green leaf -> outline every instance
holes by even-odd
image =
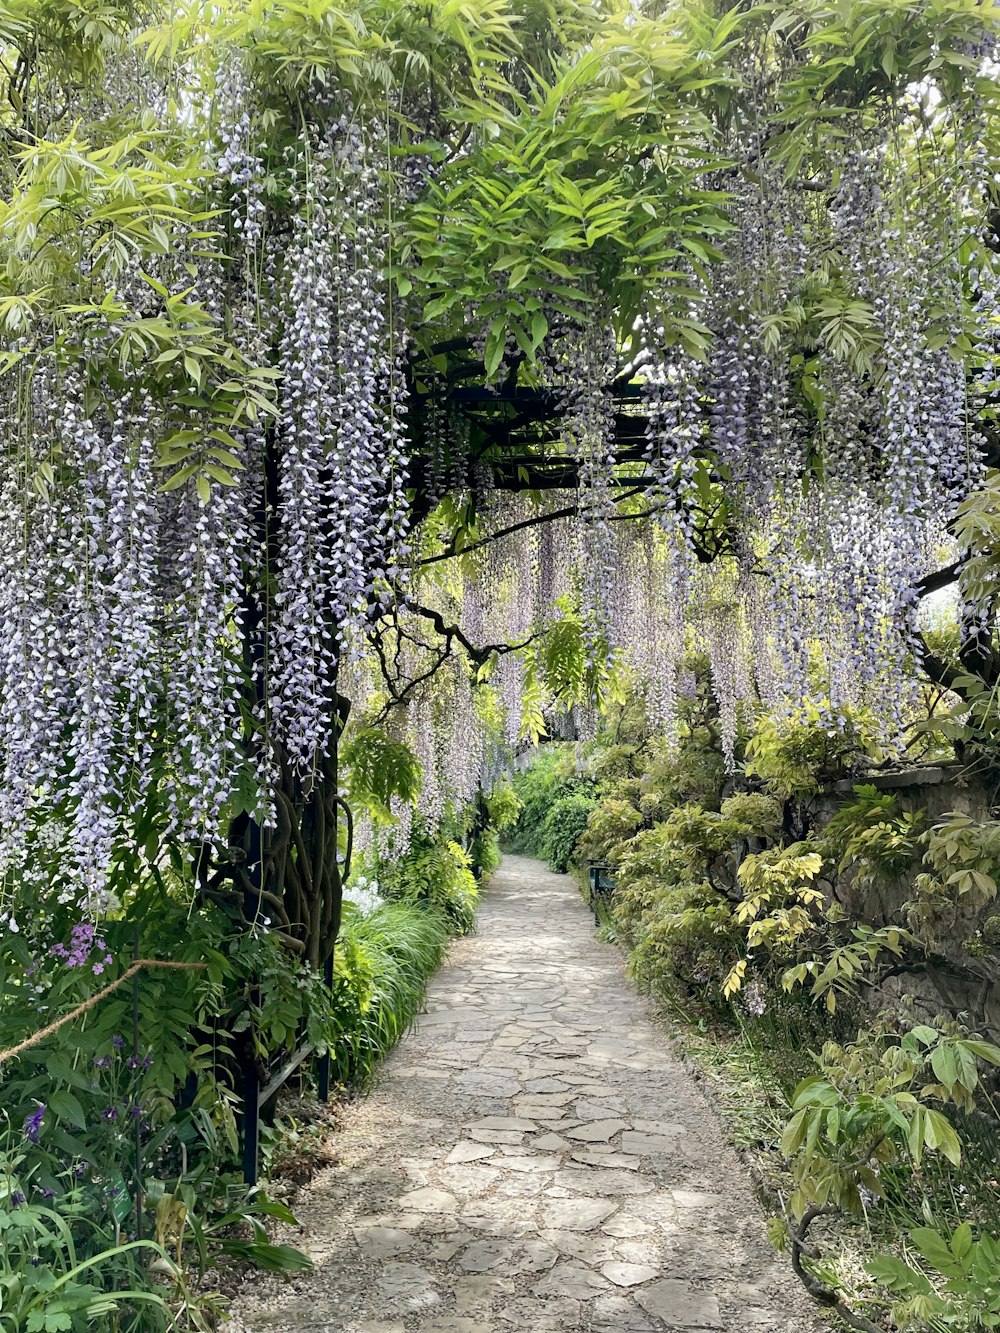
[[[246,1259],[257,1267],[269,1272],[306,1272],[314,1266],[309,1256],[294,1247],[286,1245],[277,1245],[262,1241],[243,1241],[226,1239],[222,1243],[222,1248],[234,1257]]]
[[[955,1085],[958,1075],[955,1048],[943,1043],[935,1048],[931,1056],[931,1067],[938,1080],[951,1092]]]
[[[957,1261],[963,1262],[970,1253],[973,1247],[973,1233],[971,1225],[967,1222],[959,1225],[953,1234],[951,1240],[951,1251]]]
[[[920,1227],[911,1231],[910,1238],[920,1254],[931,1266],[946,1275],[955,1269],[954,1257],[948,1244],[938,1232],[928,1227]]]
[[[916,1040],[925,1046],[929,1046],[938,1040],[939,1032],[934,1028],[927,1025],[918,1025],[911,1029],[910,1035],[916,1038]]]
[[[961,1163],[962,1154],[961,1143],[953,1127],[943,1114],[930,1108],[923,1108],[926,1122],[925,1139],[927,1146],[939,1152],[956,1167]]]
[[[484,357],[485,371],[488,379],[492,379],[496,372],[503,357],[505,346],[505,329],[502,323],[494,323],[490,330],[486,340]]]
[[[83,1108],[77,1097],[65,1089],[53,1092],[48,1099],[48,1106],[57,1117],[67,1121],[75,1127],[82,1130],[87,1128],[87,1119]]]
[[[976,1039],[965,1039],[962,1044],[978,1059],[996,1066],[1000,1066],[1000,1047],[990,1043]]]

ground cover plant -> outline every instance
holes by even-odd
[[[825,843],[811,800],[832,779],[865,783],[886,764],[956,755],[982,777],[994,766],[998,283],[996,7],[984,0],[798,0],[794,3],[363,0],[351,9],[281,0],[216,5],[0,0],[0,1062],[10,1241],[0,1322],[39,1328],[210,1326],[218,1303],[196,1286],[214,1245],[280,1264],[231,1171],[239,1142],[237,1084],[259,1082],[304,1039],[362,1082],[410,1018],[449,933],[472,929],[477,877],[496,860],[499,831],[564,867],[580,856],[609,863],[623,884],[618,913],[643,971],[705,989],[725,962],[723,1005],[743,1003],[767,975],[841,1013],[855,992],[924,959],[975,970],[989,998],[996,927],[992,816],[947,812],[924,821],[872,799]],[[906,883],[905,913],[875,925],[830,900],[831,876],[887,901]],[[558,734],[574,742],[545,774],[506,779],[519,749]],[[954,1229],[948,1252],[979,1272],[990,1247]],[[901,1302],[925,1296],[896,1270]]]

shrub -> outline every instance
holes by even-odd
[[[509,780],[505,778],[490,791],[485,798],[490,827],[499,834],[515,825],[524,807],[524,803]]]
[[[923,870],[914,879],[914,896],[907,913],[910,924],[929,942],[945,927],[952,939],[963,941],[973,934],[978,914],[997,897],[1000,857],[1000,821],[979,822],[962,813],[952,812],[943,816],[924,836]]]
[[[671,885],[680,881],[685,869],[677,854],[677,850],[670,831],[664,823],[640,832],[629,843],[618,865],[618,881],[613,898],[613,910],[616,923],[627,939],[634,943],[638,939],[647,913],[652,910],[659,896]]]
[[[642,930],[632,956],[632,970],[642,983],[654,989],[675,990],[678,982],[688,990],[697,989],[709,1003],[718,1003],[721,999],[718,983],[737,944],[738,936],[728,903],[705,881],[684,881],[662,889],[654,896],[650,907],[643,916]]]
[[[628,800],[607,796],[590,812],[585,832],[580,840],[579,847],[581,854],[589,861],[605,861],[616,864],[626,850],[629,842],[643,822],[643,817]]]
[[[574,777],[571,759],[572,747],[560,743],[541,747],[531,766],[516,775],[513,784],[515,794],[523,802],[523,807],[505,842],[511,852],[545,857],[545,830],[548,817],[557,800],[575,793],[594,793],[594,783]]]
[[[589,817],[596,804],[594,798],[584,792],[577,791],[558,799],[549,811],[544,827],[543,850],[551,869],[559,873],[565,873],[568,869],[580,839],[587,827]]]
[[[734,831],[749,836],[764,838],[775,838],[782,827],[782,807],[776,799],[762,793],[737,793],[723,801],[720,808],[722,819],[734,825]]]
[[[741,832],[740,828],[713,811],[707,811],[695,803],[689,803],[675,808],[664,822],[666,834],[676,845],[678,857],[690,874],[697,877],[705,874],[712,861],[726,851]]]
[[[600,784],[614,785],[618,780],[636,778],[640,776],[643,753],[642,747],[632,744],[621,744],[616,743],[604,747],[597,751],[590,765],[590,770],[594,780]]]
[[[783,800],[812,795],[825,783],[866,768],[871,760],[880,757],[874,742],[875,729],[865,711],[846,707],[838,713],[814,703],[807,703],[788,719],[765,714],[758,721],[756,729],[747,746],[745,771],[748,775],[758,777],[772,794]]]
[[[831,855],[840,858],[839,870],[853,870],[855,879],[862,885],[869,885],[880,879],[892,879],[901,875],[909,868],[917,852],[924,821],[923,811],[911,814],[904,811],[898,795],[880,792],[873,786],[855,786],[856,799],[843,805],[823,830],[823,836]]]
[[[425,903],[440,910],[454,933],[465,934],[474,928],[478,891],[468,855],[458,843],[450,840],[433,841],[425,835],[416,834],[406,855],[397,862],[383,870],[382,881],[384,897],[406,903]]]
[[[717,807],[721,790],[726,779],[725,764],[720,751],[704,741],[699,735],[691,734],[684,737],[680,750],[662,741],[650,741],[643,779],[643,800],[647,802],[649,813],[660,812],[663,816],[675,805],[695,801],[707,808]]]

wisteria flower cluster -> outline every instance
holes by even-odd
[[[88,922],[81,922],[72,927],[69,945],[58,942],[54,943],[49,950],[50,956],[61,960],[69,968],[81,968],[89,964],[94,975],[99,975],[108,967],[113,965],[114,959],[108,949],[105,939],[97,932],[94,925]]]

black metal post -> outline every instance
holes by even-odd
[[[331,1059],[329,1050],[325,1050],[320,1059],[318,1073],[318,1092],[320,1101],[326,1104],[329,1100],[331,1067]],[[332,987],[334,974],[334,958],[332,953],[327,959],[324,965],[324,980],[328,989]]]
[[[243,1149],[243,1170],[244,1182],[249,1186],[256,1186],[258,1177],[259,1135],[259,1078],[251,1043],[248,1038],[244,1049],[241,1073],[241,1086],[243,1105],[242,1127]]]
[[[137,1113],[134,1117],[134,1196],[136,1240],[142,1240],[142,1115]],[[139,1057],[140,1025],[139,987],[139,973],[137,970],[132,979],[132,1053],[138,1070],[142,1067]],[[133,948],[133,964],[140,958],[140,933],[139,922],[134,925]]]

